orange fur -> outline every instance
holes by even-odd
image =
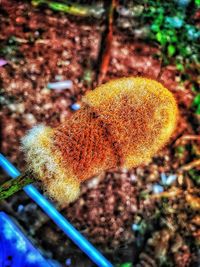
[[[121,78],[107,83],[88,93],[83,99],[83,108],[76,113],[67,123],[60,126],[54,131],[54,139],[55,149],[61,151],[63,158],[63,163],[65,167],[70,166],[77,177],[81,180],[86,180],[95,174],[107,169],[114,167],[126,167],[130,168],[149,160],[168,140],[172,133],[175,127],[177,118],[177,106],[173,95],[159,83],[153,80],[142,78]]]

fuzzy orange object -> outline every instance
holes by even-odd
[[[131,168],[150,160],[155,153],[166,144],[175,128],[178,114],[176,102],[171,92],[158,82],[150,79],[135,77],[137,78],[130,77],[113,80],[91,91],[84,96],[82,102],[82,108],[73,115],[70,120],[54,129],[41,125],[35,127],[22,139],[23,146],[29,167],[43,183],[44,187],[50,195],[60,203],[68,203],[74,200],[78,197],[80,188],[80,183],[105,170],[115,167]]]

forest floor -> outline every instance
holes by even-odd
[[[175,95],[180,111],[179,121],[175,132],[167,146],[154,157],[151,162],[132,170],[116,170],[108,171],[84,184],[79,199],[61,211],[76,228],[80,230],[84,235],[114,263],[132,262],[134,266],[173,266],[177,267],[200,266],[200,255],[199,251],[200,241],[200,215],[199,174],[200,140],[198,134],[200,130],[200,117],[193,112],[192,105],[194,94],[191,88],[190,81],[181,82],[181,77],[175,66],[169,64],[163,70],[159,80]],[[29,2],[8,0],[1,3],[0,12],[0,57],[7,61],[6,65],[0,67],[0,95],[2,107],[1,114],[1,150],[20,170],[24,171],[25,165],[20,147],[20,140],[31,127],[39,123],[44,123],[54,127],[65,121],[74,113],[73,104],[78,103],[81,107],[81,99],[85,92],[94,87],[95,62],[97,61],[102,30],[102,22],[97,19],[78,18],[46,9],[35,8]],[[57,261],[64,266],[93,266],[87,257],[67,239],[51,221],[24,193],[20,193],[0,203],[0,208],[15,217],[35,244],[42,249],[45,255]],[[154,56],[160,48],[146,41],[135,39],[133,35],[128,35],[125,30],[114,27],[113,32],[112,48],[110,52],[110,63],[103,83],[113,78],[128,76],[143,76],[157,79],[160,72],[160,61]],[[47,84],[60,80],[71,80],[73,84],[72,89],[62,90],[47,89]],[[5,177],[2,172],[1,177],[3,183]]]

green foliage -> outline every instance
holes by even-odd
[[[195,3],[197,7],[200,7],[200,0],[195,0]]]
[[[18,46],[16,41],[15,40],[15,36],[11,36],[4,45],[3,43],[2,46],[0,48],[0,55],[2,56],[11,55],[11,56],[15,55],[18,50]]]
[[[188,170],[190,171],[188,172],[193,181],[198,185],[200,185],[200,172],[194,169],[190,169],[192,170]]]
[[[196,93],[194,92],[199,92],[200,90],[199,86],[197,85],[199,84],[195,85],[197,84],[193,84],[191,89],[192,91],[192,92]]]
[[[183,146],[177,146],[175,152],[176,157],[181,158],[182,158],[185,151],[185,147]]]
[[[200,115],[200,93],[196,95],[193,101],[193,102],[192,106],[195,107],[196,111],[194,112],[199,115]]]
[[[168,52],[168,56],[170,56],[170,57],[174,55],[176,51],[176,49],[174,45],[170,44],[167,48]]]
[[[184,71],[184,65],[180,63],[177,63],[176,66],[177,70],[182,71]]]
[[[150,24],[151,33],[149,37],[160,44],[162,51],[162,56],[165,63],[173,62],[176,64],[178,71],[183,71],[184,69],[185,62],[193,64],[193,63],[198,64],[199,60],[199,54],[198,49],[200,48],[198,39],[200,38],[200,29],[196,26],[194,24],[192,17],[196,10],[199,5],[200,1],[196,0],[194,5],[193,1],[188,3],[189,6],[178,5],[178,1],[153,1],[151,0],[146,2],[146,12],[143,12],[143,17],[144,23]],[[190,16],[186,15],[187,8],[190,8]]]
[[[19,49],[20,45],[19,40],[21,39],[14,36],[10,36],[8,39],[1,43],[0,44],[0,57],[2,57],[6,59],[7,60],[11,60],[16,62],[23,58],[23,54],[21,53]]]
[[[132,263],[131,262],[128,262],[124,263],[118,266],[121,267],[132,267]]]

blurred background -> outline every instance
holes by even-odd
[[[22,171],[26,168],[20,145],[20,140],[28,129],[41,122],[54,127],[65,121],[81,107],[81,99],[85,92],[113,78],[128,76],[143,76],[155,79],[163,83],[175,96],[180,110],[180,116],[177,128],[168,145],[154,157],[150,163],[131,170],[110,170],[83,184],[80,199],[61,210],[63,215],[101,251],[117,267],[146,267],[163,266],[174,267],[200,266],[200,96],[199,54],[200,48],[200,0],[147,1],[143,0],[77,1],[36,0],[28,1],[0,0],[0,81],[1,125],[0,131],[1,145],[1,152],[8,157],[10,161]],[[0,209],[14,217],[27,236],[55,266],[90,267],[94,265],[53,223],[24,192],[20,192],[10,198],[0,202]],[[2,183],[8,178],[2,171],[0,177]]]

